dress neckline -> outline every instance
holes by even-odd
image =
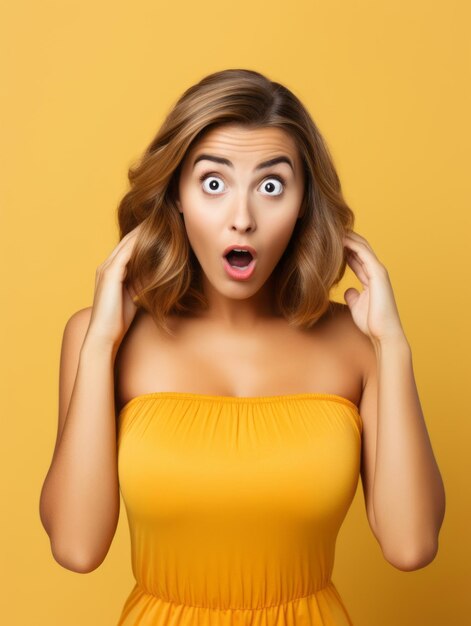
[[[154,399],[172,399],[219,402],[237,404],[246,404],[267,403],[294,400],[321,400],[337,402],[346,405],[359,415],[359,410],[356,404],[346,397],[336,394],[320,392],[306,392],[276,395],[254,396],[235,396],[204,394],[200,393],[171,391],[156,391],[136,395],[124,404],[119,413],[119,417],[137,403]]]

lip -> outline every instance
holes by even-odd
[[[223,257],[223,266],[228,276],[233,279],[239,281],[245,281],[250,279],[254,272],[257,262],[257,260],[253,258],[250,263],[247,269],[243,270],[239,270],[232,267],[229,263],[226,257]]]
[[[225,248],[225,249],[222,256],[225,258],[228,253],[233,249],[235,248],[247,250],[252,256],[254,260],[257,258],[257,253],[255,249],[248,245],[244,244],[234,244]]]

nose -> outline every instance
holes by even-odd
[[[244,194],[240,194],[233,204],[231,208],[230,222],[231,228],[241,232],[246,232],[249,230],[255,230],[256,227],[254,214],[248,198]]]

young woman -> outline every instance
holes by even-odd
[[[74,313],[65,326],[61,353],[58,433],[53,458],[41,492],[40,511],[56,562],[75,572],[91,572],[105,559],[117,525],[121,490],[130,524],[133,572],[137,581],[122,609],[119,626],[282,626],[347,626],[353,624],[332,579],[336,538],[361,477],[368,521],[387,561],[400,570],[423,568],[435,558],[445,507],[444,487],[430,443],[414,379],[411,350],[400,321],[388,273],[365,238],[352,230],[354,218],[342,195],[340,183],[323,138],[303,104],[287,88],[251,70],[225,70],[208,76],[182,94],[139,163],[128,172],[131,188],[119,205],[120,242],[97,270],[93,305]],[[344,304],[329,300],[330,290],[342,277],[348,263],[361,282],[364,290],[346,289]]]

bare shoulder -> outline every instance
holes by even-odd
[[[66,324],[66,328],[76,330],[83,327],[88,328],[93,308],[94,307],[90,306],[78,310],[71,315],[68,319]]]
[[[64,328],[62,340],[62,357],[67,356],[73,353],[74,357],[77,357],[82,345],[89,326],[92,312],[92,306],[81,309],[73,313],[68,319]]]
[[[79,354],[89,326],[92,310],[91,306],[79,310],[75,312],[68,318],[63,331],[61,351],[61,369],[66,369],[66,375],[75,375],[74,370],[78,360]]]
[[[73,355],[74,359],[78,357],[78,353],[82,346],[90,322],[92,310],[92,306],[81,309],[73,313],[68,319],[64,328],[62,342],[62,357],[66,357]]]
[[[59,373],[59,404],[58,427],[56,442],[56,448],[59,441],[64,424],[77,374],[81,349],[88,329],[92,310],[92,306],[81,309],[73,313],[68,319],[63,330],[60,356]]]
[[[365,386],[369,373],[376,363],[376,357],[373,345],[369,337],[362,332],[355,323],[352,316],[348,305],[340,302],[330,301],[330,313],[329,318],[332,326],[332,330],[338,338],[358,367],[362,377],[362,389]]]

